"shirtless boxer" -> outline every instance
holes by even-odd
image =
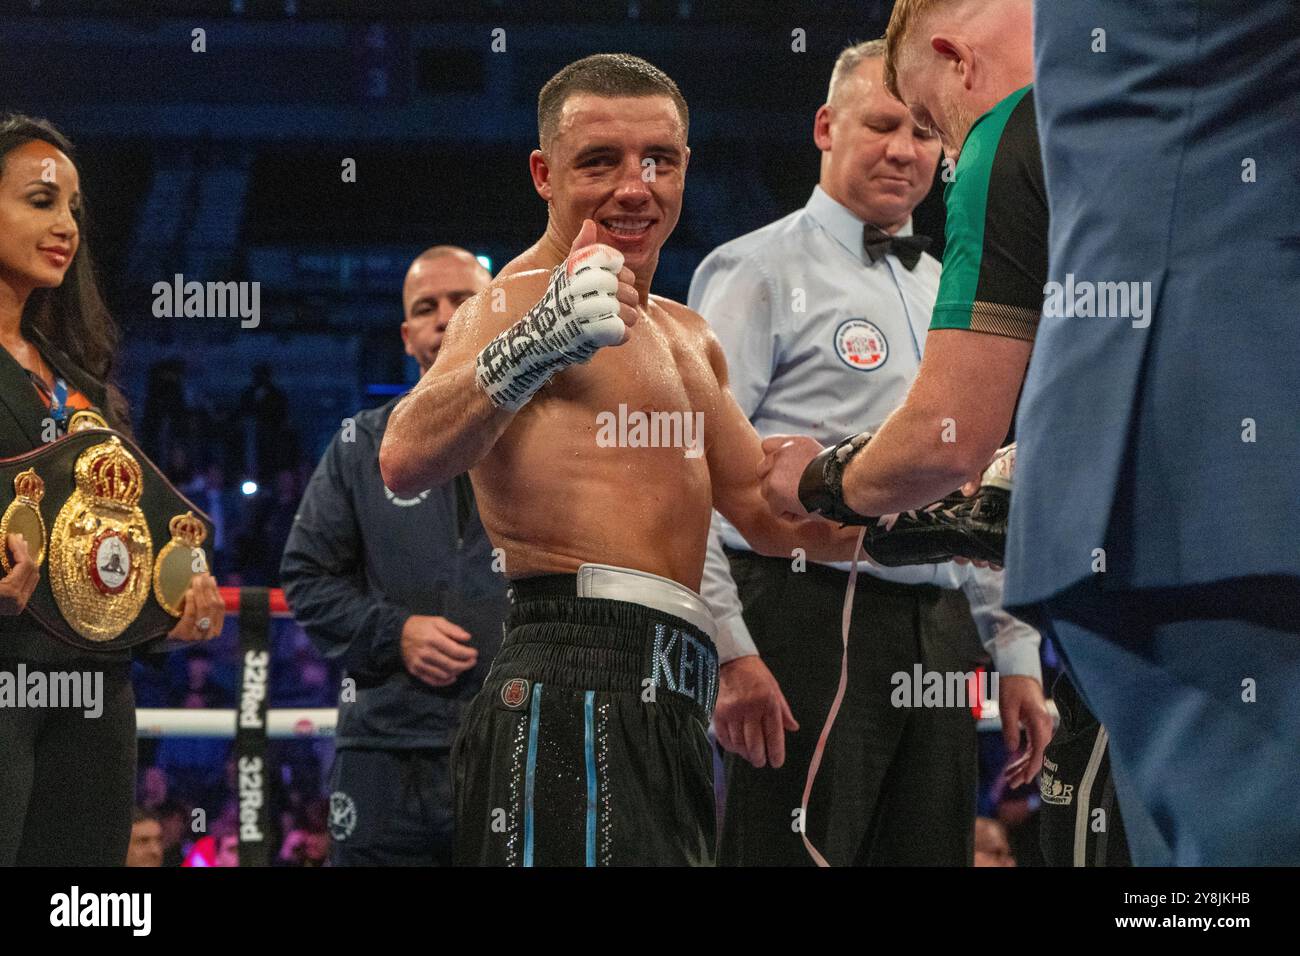
[[[728,391],[724,353],[702,318],[682,305],[649,293],[659,253],[680,215],[687,158],[688,107],[670,78],[641,59],[620,54],[590,56],[561,70],[541,91],[538,110],[540,147],[529,158],[535,189],[548,204],[547,232],[454,317],[434,368],[393,411],[379,454],[383,478],[396,494],[413,494],[469,468],[483,521],[512,581],[508,636],[480,695],[469,709],[453,752],[457,863],[510,865],[707,864],[714,860],[712,753],[705,733],[718,683],[712,619],[698,593],[712,511],[716,506],[761,553],[845,560],[853,554],[855,533],[828,524],[773,516],[759,492],[755,470],[763,456],[758,436]],[[634,412],[704,414],[703,457],[684,447],[601,447],[597,416],[618,414],[620,404]]]

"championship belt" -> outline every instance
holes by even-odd
[[[106,426],[93,411],[75,414],[64,437],[18,457],[0,460],[0,504],[6,505],[0,518],[0,562],[7,574],[13,565],[3,535],[21,532],[41,574],[25,611],[54,636],[85,651],[119,651],[165,636],[180,618],[182,598],[193,574],[209,571],[212,524],[205,514],[180,493],[130,439]]]

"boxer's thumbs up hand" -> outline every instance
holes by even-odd
[[[599,235],[596,222],[585,218],[564,260],[553,268],[543,295],[529,311],[485,346],[476,359],[475,381],[495,407],[516,413],[554,376],[577,364],[585,364],[602,348],[621,345],[628,340],[629,328],[637,322],[641,301],[633,271],[625,267],[624,255],[616,247],[596,241]]]
[[[573,243],[565,265],[575,311],[589,341],[598,348],[620,345],[627,341],[627,330],[637,322],[640,301],[633,272],[625,266],[623,254],[613,247],[596,241],[597,227],[593,220],[586,218]]]
[[[569,250],[570,256],[584,247],[592,245],[596,243],[597,230],[595,222],[590,219],[584,219],[583,223]]]

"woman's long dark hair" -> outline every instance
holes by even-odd
[[[129,433],[130,421],[126,400],[114,380],[119,332],[104,302],[87,245],[84,195],[81,209],[76,215],[81,239],[60,287],[34,289],[27,300],[21,319],[21,332],[77,387],[94,400],[103,395],[101,407],[110,426]],[[74,157],[70,141],[47,121],[19,114],[9,114],[0,119],[0,176],[4,171],[5,159],[11,151],[31,141],[41,140]]]

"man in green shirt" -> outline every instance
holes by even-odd
[[[1030,0],[989,0],[979,3],[898,0],[887,34],[886,86],[910,108],[917,125],[935,130],[944,148],[948,217],[942,279],[919,371],[905,401],[850,461],[843,474],[843,502],[861,515],[886,515],[923,507],[977,477],[1008,438],[1041,307],[1047,262],[1047,206],[1033,110],[1032,6]],[[1014,787],[1034,780],[1053,729],[1041,706],[1041,689],[1035,686],[1002,694],[1001,711],[1009,745],[1018,746],[1022,722],[1029,738],[1028,747],[1010,767],[1009,781]],[[772,436],[764,441],[765,491],[775,510],[804,514],[798,495],[800,476],[822,447],[808,436]],[[928,47],[917,38],[930,35]]]

